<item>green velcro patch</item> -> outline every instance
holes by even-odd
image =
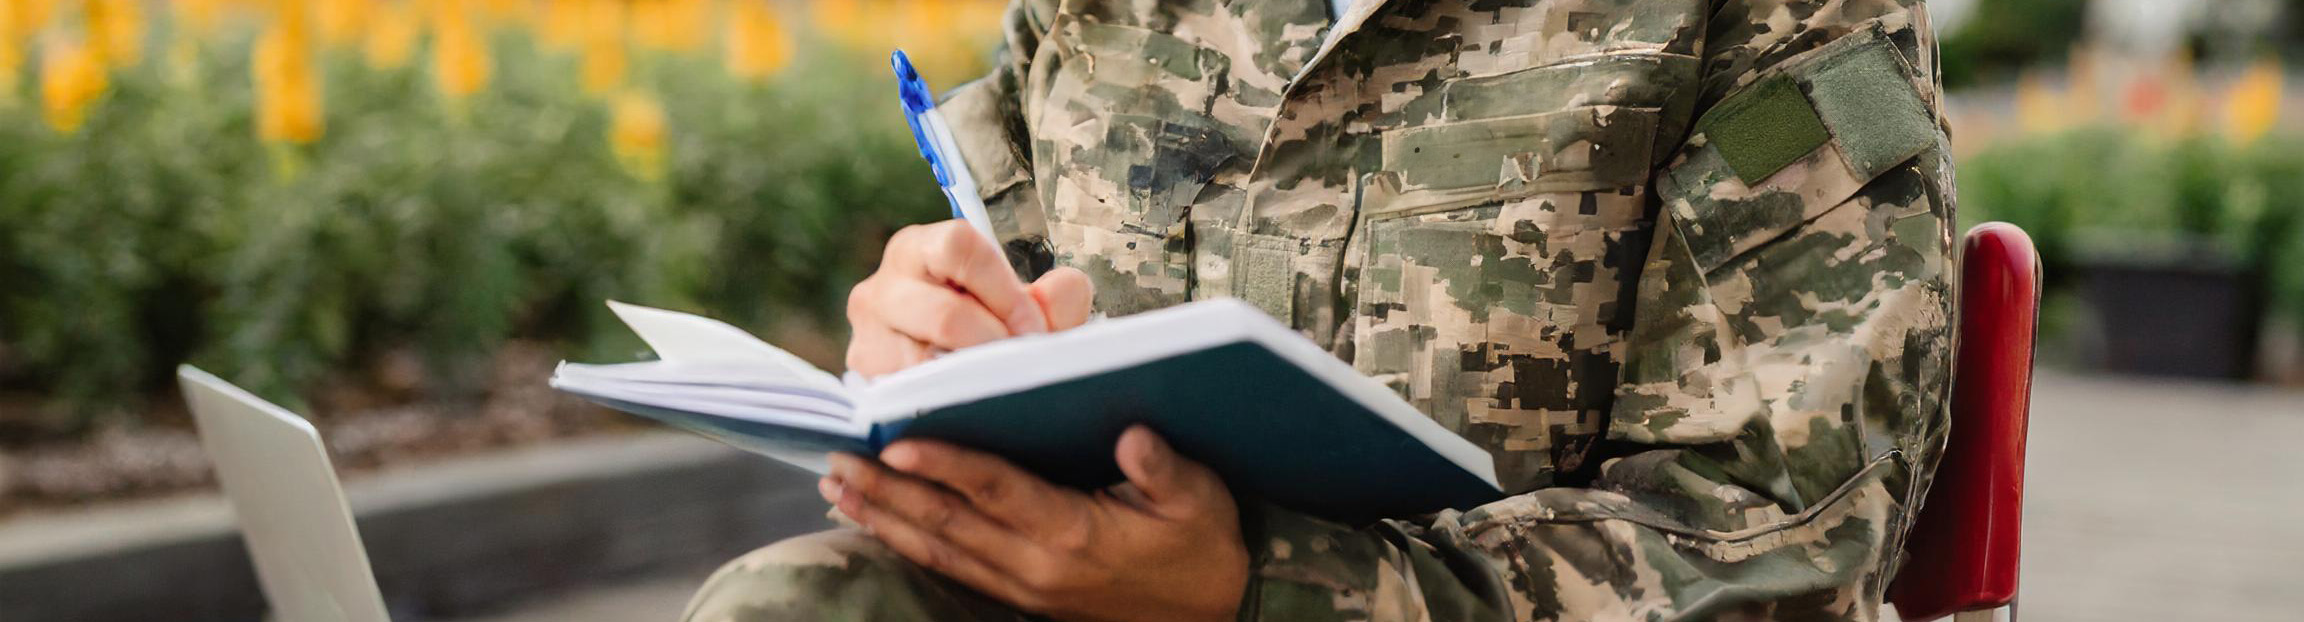
[[[1912,83],[1910,70],[1889,40],[1874,30],[1849,35],[1852,44],[1821,57],[1803,72],[1816,112],[1829,128],[1850,168],[1862,179],[1869,180],[1921,153],[1935,142],[1935,123]]]
[[[1754,185],[1811,153],[1832,138],[1825,124],[1792,79],[1779,76],[1769,78],[1748,87],[1745,92],[1722,101],[1701,122],[1698,132],[1705,134],[1732,170],[1748,185]]]
[[[1238,263],[1236,285],[1238,296],[1284,322],[1292,321],[1293,315],[1294,274],[1292,266],[1294,240],[1267,236],[1249,236],[1236,255]]]

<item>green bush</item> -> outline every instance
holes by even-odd
[[[2054,134],[2006,139],[1959,163],[1960,215],[1965,225],[1997,220],[2015,223],[2031,233],[2046,262],[2052,288],[2066,284],[2078,259],[2116,254],[2142,261],[2191,261],[2205,258],[2177,254],[2196,251],[2203,241],[2222,259],[2263,276],[2274,310],[2304,321],[2304,139],[2278,135],[2240,146],[2215,136],[2155,137],[2111,127],[2095,127]]]
[[[1947,86],[1957,88],[2007,79],[2023,68],[2064,59],[2072,46],[2085,35],[2089,0],[1977,0],[1974,11],[1957,30],[1941,41],[1941,75]]]
[[[913,149],[877,60],[819,55],[769,84],[734,79],[707,55],[640,57],[635,82],[662,95],[668,120],[669,166],[660,180],[626,171],[610,148],[607,106],[578,86],[573,58],[540,50],[518,32],[495,37],[495,84],[462,102],[442,101],[425,69],[375,69],[348,52],[326,57],[326,135],[310,145],[267,144],[253,138],[247,36],[205,50],[191,63],[155,59],[120,72],[82,130],[64,135],[43,126],[31,91],[0,113],[0,384],[54,397],[45,430],[70,431],[134,409],[166,384],[173,364],[189,360],[273,398],[294,401],[321,380],[359,368],[380,352],[411,347],[424,354],[434,387],[451,395],[477,390],[482,363],[507,338],[549,340],[576,357],[629,357],[638,347],[600,303],[608,298],[703,311],[760,329],[782,314],[799,314],[834,324],[845,287],[869,269],[888,230],[943,214],[942,199]]]

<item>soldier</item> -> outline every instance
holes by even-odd
[[[1952,174],[1939,100],[1934,42],[1921,0],[1365,0],[1334,8],[1318,0],[1071,2],[1020,0],[1007,14],[1004,65],[946,101],[1007,252],[951,223],[910,228],[892,239],[882,268],[851,295],[851,366],[868,374],[900,369],[938,350],[1079,324],[1094,309],[1118,315],[1224,295],[1250,300],[1395,389],[1433,418],[1491,451],[1510,498],[1482,507],[1352,527],[1231,498],[1220,481],[1140,428],[1114,449],[1130,483],[1094,494],[1054,487],[991,456],[937,443],[897,443],[873,461],[843,455],[821,486],[824,496],[863,527],[780,542],[728,564],[697,594],[686,615],[699,622],[779,620],[1486,620],[1873,619],[1943,442],[1950,361]]]

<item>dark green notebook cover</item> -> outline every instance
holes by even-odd
[[[1403,430],[1258,343],[1239,342],[975,402],[933,410],[906,421],[883,424],[869,443],[877,449],[891,439],[915,437],[939,439],[996,453],[1055,482],[1083,488],[1104,487],[1124,480],[1112,456],[1119,435],[1131,424],[1146,423],[1185,454],[1215,469],[1238,496],[1265,499],[1287,508],[1346,523],[1415,515],[1450,508],[1464,509],[1501,498],[1501,492],[1480,477],[1457,466]]]

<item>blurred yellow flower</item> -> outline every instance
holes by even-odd
[[[271,24],[256,43],[252,66],[255,89],[258,137],[266,141],[304,144],[317,140],[325,132],[320,72],[314,62],[310,18],[304,3],[292,1],[282,3]]]
[[[349,45],[359,41],[363,29],[372,27],[370,20],[376,6],[376,0],[315,0],[313,8],[318,21],[320,41],[330,46]]]
[[[101,54],[90,45],[60,38],[50,40],[43,50],[40,81],[44,119],[57,132],[74,133],[84,124],[88,109],[107,91],[109,75]]]
[[[585,11],[581,74],[582,84],[586,91],[595,94],[605,94],[613,92],[623,84],[629,60],[624,28],[624,0],[579,0]]]
[[[2180,49],[2164,62],[2166,77],[2162,118],[2157,119],[2157,128],[2164,137],[2184,137],[2196,135],[2201,129],[2203,110],[2203,99],[2193,58],[2189,51]]]
[[[14,102],[21,83],[22,65],[24,61],[22,50],[23,34],[17,27],[17,17],[15,9],[11,6],[0,8],[0,104],[10,104]],[[13,3],[25,0],[4,0]]]
[[[228,8],[229,0],[170,0],[173,11],[173,23],[194,36],[204,36],[214,32],[221,22]],[[177,41],[184,41],[192,37],[176,36]],[[19,3],[26,0],[11,0]]]
[[[2027,71],[2017,85],[2015,98],[2018,126],[2024,133],[2047,133],[2057,131],[2065,127],[2068,112],[2066,104],[2067,98],[2056,90],[2047,77],[2036,71]]]
[[[535,0],[534,11],[541,14],[538,37],[546,48],[565,51],[581,49],[585,39],[586,23],[590,12],[584,0]]]
[[[869,47],[875,38],[872,34],[875,27],[871,22],[873,17],[864,5],[868,0],[818,0],[810,5],[817,29],[828,34],[836,41],[852,48],[863,49]]]
[[[85,27],[92,46],[101,54],[105,63],[112,66],[130,66],[140,62],[145,33],[145,22],[139,0],[84,0]]]
[[[710,15],[710,6],[702,0],[629,0],[635,43],[644,49],[685,52],[700,49],[708,40],[707,25]]]
[[[492,62],[486,42],[477,31],[469,14],[450,3],[441,3],[442,8],[435,14],[433,55],[435,78],[441,92],[452,99],[460,99],[479,92],[490,79]]]
[[[895,26],[894,36],[899,45],[924,48],[937,46],[955,34],[951,20],[950,2],[943,0],[902,0],[889,18]]]
[[[908,52],[919,69],[932,84],[954,84],[981,75],[989,51],[997,40],[1004,3],[994,0],[816,0],[810,6],[814,29],[847,49],[878,55],[900,47]]]
[[[985,41],[998,41],[1003,33],[1003,20],[1007,8],[1006,3],[996,0],[974,0],[959,3],[957,10],[956,31],[980,37]]]
[[[653,96],[637,91],[626,91],[617,95],[612,102],[610,139],[612,150],[621,164],[640,178],[653,180],[662,178],[666,164],[667,122],[661,105]]]
[[[762,0],[733,0],[727,24],[727,63],[731,73],[739,78],[756,79],[769,77],[783,70],[790,62],[793,43],[777,15],[775,9]]]
[[[204,40],[216,33],[229,7],[230,0],[170,0],[170,35],[168,55],[171,69],[177,77],[186,78],[193,76],[193,68],[197,65]]]
[[[479,0],[477,7],[480,16],[487,24],[508,23],[520,23],[525,21],[530,14],[524,0]]]
[[[421,33],[420,19],[415,10],[408,2],[381,2],[371,14],[371,23],[366,26],[362,52],[370,65],[385,68],[397,68],[406,66],[412,56]]]
[[[58,2],[54,0],[5,0],[12,15],[16,35],[20,37],[29,37],[46,27],[53,18]]]
[[[2096,122],[2103,112],[2102,101],[2110,101],[2112,94],[2099,79],[2099,60],[2095,48],[2083,43],[2074,45],[2067,55],[2068,100],[2063,110],[2065,122],[2071,125],[2086,125]]]
[[[2253,143],[2267,134],[2277,125],[2284,92],[2284,71],[2278,59],[2268,57],[2253,64],[2232,86],[2226,95],[2223,118],[2226,135],[2236,142],[2243,144]]]

